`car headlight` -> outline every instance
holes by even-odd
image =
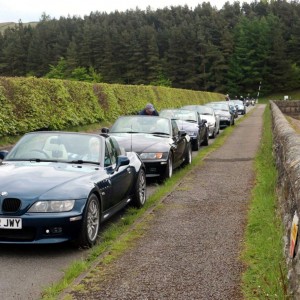
[[[149,153],[145,152],[140,154],[140,158],[143,159],[147,160],[147,159],[151,160],[149,159],[161,159],[166,157],[167,156],[166,153],[160,152],[153,152]]]
[[[64,212],[70,211],[73,209],[75,202],[75,200],[64,200],[60,201],[55,200],[51,201],[39,201],[35,203],[34,204],[29,210],[28,212],[35,213],[45,212],[49,213]]]

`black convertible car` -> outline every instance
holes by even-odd
[[[174,169],[182,165],[191,163],[192,157],[192,151],[190,138],[185,131],[179,130],[176,121],[167,118],[151,116],[134,116],[123,116],[116,120],[116,121],[109,131],[108,128],[103,128],[102,132],[109,132],[109,135],[114,136],[120,145],[125,148],[126,151],[133,151],[137,152],[144,163],[146,167],[146,177],[159,177],[161,181],[171,177]]]
[[[159,112],[160,116],[170,118],[176,120],[178,126],[180,130],[185,130],[190,137],[192,142],[193,150],[199,150],[201,145],[207,146],[209,137],[208,126],[206,125],[207,121],[204,119],[202,120],[199,113],[195,110],[181,109],[165,109]]]
[[[132,152],[125,153],[113,137],[90,134],[59,132],[43,132],[31,133],[24,135],[9,153],[1,152],[0,158],[4,159],[0,164],[0,243],[34,244],[58,243],[72,240],[80,247],[91,247],[96,241],[100,224],[130,202],[137,207],[143,206],[146,200],[146,181],[144,165],[136,153]]]

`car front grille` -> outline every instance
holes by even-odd
[[[20,209],[21,205],[21,203],[20,199],[12,198],[7,198],[3,200],[2,207],[2,211],[5,212],[16,212]]]

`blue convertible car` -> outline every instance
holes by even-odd
[[[81,247],[92,247],[96,241],[100,224],[126,205],[130,203],[137,207],[143,206],[146,200],[146,182],[144,165],[136,153],[132,152],[125,153],[114,138],[106,135],[60,132],[48,132],[44,131],[25,134],[9,153],[0,152],[0,158],[4,158],[0,165],[0,243],[33,244],[58,243],[68,241],[72,241]]]

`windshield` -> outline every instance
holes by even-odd
[[[187,110],[174,109],[172,110],[163,110],[160,112],[160,116],[163,117],[178,120],[182,120],[190,122],[197,123],[198,121],[197,111]]]
[[[217,110],[221,110],[228,111],[229,109],[229,108],[228,104],[218,103],[208,103],[210,104],[206,104],[212,107]]]
[[[237,105],[244,105],[243,102],[244,101],[236,100],[231,101],[233,102]]]
[[[110,130],[111,133],[143,133],[156,134],[171,135],[171,131],[170,120],[166,118],[151,116],[125,116],[119,118],[113,125]]]
[[[41,162],[39,161],[72,162],[80,162],[78,163],[89,162],[99,164],[101,159],[101,145],[103,142],[100,136],[74,133],[50,132],[35,132],[24,135],[13,148],[6,157],[4,161],[8,161],[12,160],[17,161],[24,160]]]
[[[184,106],[183,108],[185,109],[189,109],[197,111],[199,114],[204,115],[213,115],[213,109],[209,107],[201,105],[192,105],[188,106]]]

